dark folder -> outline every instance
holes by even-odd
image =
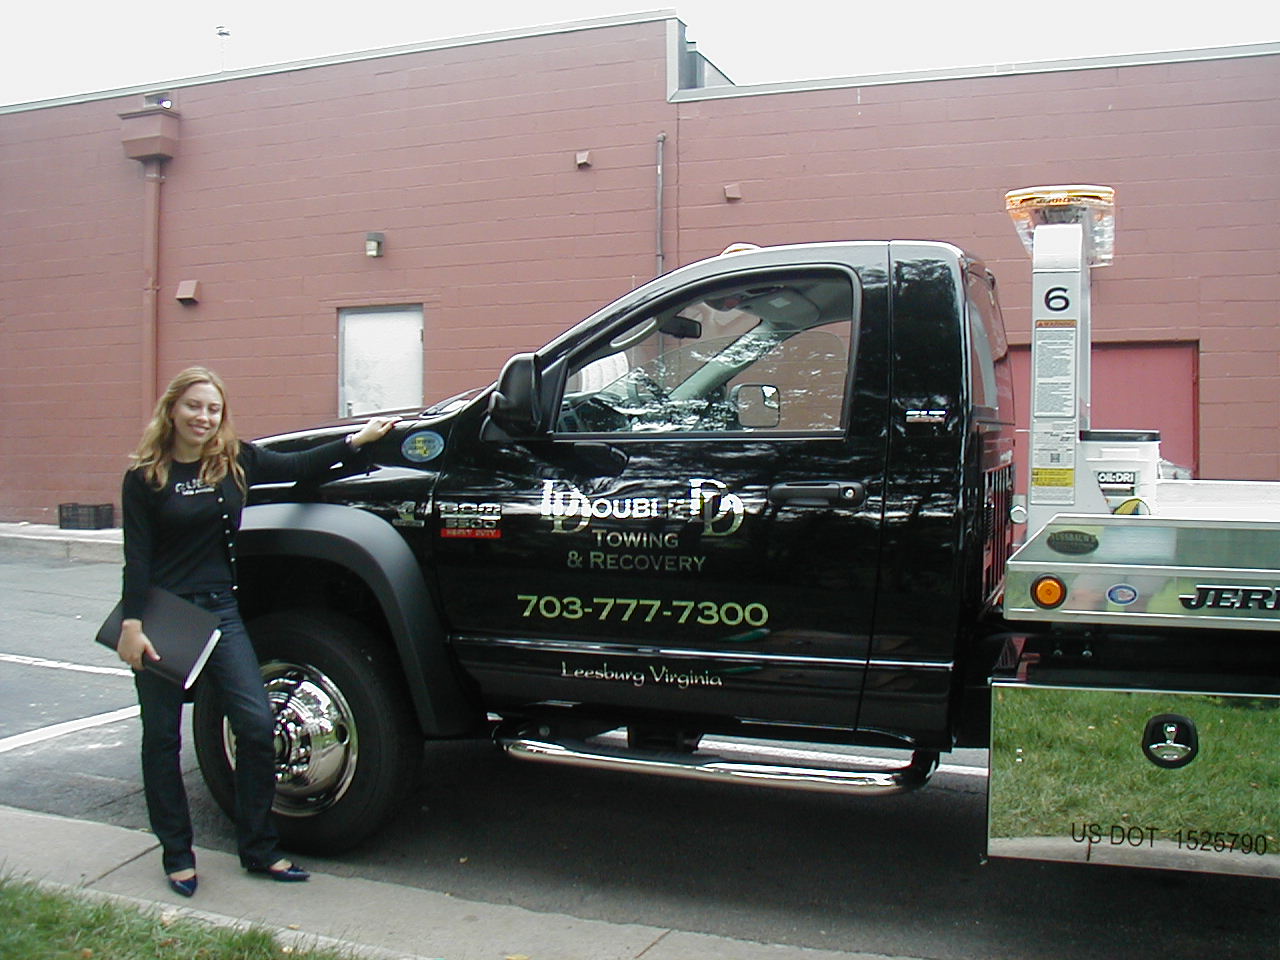
[[[187,690],[193,685],[212,652],[220,636],[218,616],[163,589],[153,587],[148,594],[142,619],[144,632],[161,658],[157,662],[144,657],[144,666]],[[97,632],[95,640],[113,650],[117,649],[123,620],[121,603],[117,605]]]

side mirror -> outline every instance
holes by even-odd
[[[745,383],[736,385],[731,389],[729,399],[740,425],[746,428],[775,428],[779,425],[781,412],[780,392],[775,385]]]
[[[496,387],[490,397],[488,411],[490,420],[503,431],[512,437],[526,437],[540,434],[544,430],[541,401],[541,368],[536,355],[526,353],[512,356],[503,368]]]

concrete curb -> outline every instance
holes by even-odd
[[[744,941],[642,925],[579,919],[565,914],[539,913],[515,906],[470,901],[429,890],[331,874],[313,868],[309,884],[279,885],[243,873],[234,854],[196,849],[201,884],[193,903],[172,893],[164,883],[155,840],[146,832],[0,806],[0,836],[6,837],[0,872],[44,886],[227,926],[253,925],[271,930],[283,944],[340,948],[370,960],[495,960],[520,955],[539,960],[749,960],[895,960],[881,955],[846,953]]]

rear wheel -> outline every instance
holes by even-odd
[[[352,847],[378,828],[393,812],[399,800],[416,784],[424,747],[401,680],[386,657],[374,654],[378,647],[372,634],[358,622],[338,615],[283,611],[257,619],[248,625],[275,718],[276,798],[273,807],[282,844],[289,849],[327,854]],[[234,814],[234,739],[214,690],[198,690],[193,716],[193,737],[201,772],[215,800],[228,815]]]

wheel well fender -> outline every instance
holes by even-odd
[[[240,556],[294,556],[326,561],[349,571],[367,586],[380,606],[387,623],[422,731],[427,737],[463,734],[475,726],[477,709],[468,698],[446,649],[444,628],[414,553],[391,525],[379,517],[359,509],[330,503],[261,504],[244,509],[238,542]]]

